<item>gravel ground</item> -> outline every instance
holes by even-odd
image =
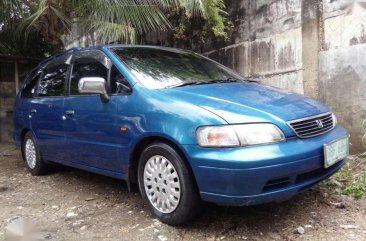
[[[137,192],[129,193],[125,182],[69,168],[59,168],[49,175],[40,177],[33,177],[27,171],[17,149],[11,144],[1,143],[0,151],[0,240],[4,240],[7,227],[15,217],[29,220],[36,225],[42,238],[46,240],[158,240],[309,240],[366,240],[366,199],[356,200],[350,197],[328,194],[326,190],[316,187],[286,202],[239,208],[217,206],[213,204],[207,204],[202,216],[197,220],[184,227],[171,227],[153,219]]]

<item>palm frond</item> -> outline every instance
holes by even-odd
[[[70,31],[70,28],[72,24],[72,20],[62,12],[56,8],[52,6],[50,6],[50,8],[55,14],[58,18],[58,19],[67,30]]]
[[[91,0],[87,2],[77,1],[77,6],[76,10],[80,15],[80,20],[88,23],[94,31],[101,33],[102,30],[109,30],[105,34],[105,39],[112,40],[117,36],[126,36],[121,39],[123,40],[130,40],[135,39],[135,34],[140,34],[152,31],[163,31],[168,29],[171,27],[169,22],[159,6],[155,4],[156,0],[142,0],[138,1],[132,0]],[[128,30],[126,34],[134,34],[128,37],[122,32]],[[100,23],[109,23],[107,27],[100,24]],[[118,32],[111,32],[112,29]]]
[[[35,9],[32,9],[32,13],[28,16],[24,17],[20,24],[18,26],[16,30],[16,38],[27,38],[30,32],[34,29],[43,32],[44,37],[54,34],[58,34],[66,32],[69,32],[72,24],[72,20],[67,16],[63,12],[56,4],[52,5],[50,1],[44,0],[39,0],[37,5]]]
[[[0,15],[0,23],[6,24],[7,23],[11,22],[12,20],[21,18],[21,17],[24,13],[24,12],[27,7],[27,5],[21,0],[1,0],[0,3],[0,10],[1,8]]]
[[[41,0],[38,5],[37,10],[33,12],[30,16],[26,17],[21,21],[16,30],[16,37],[19,38],[27,38],[28,35],[30,31],[34,25],[40,18],[45,12],[47,9],[45,0]]]
[[[93,21],[89,23],[90,29],[97,37],[98,38],[98,42],[104,43],[108,43],[118,41],[122,41],[126,43],[134,43],[136,40],[136,32],[134,28],[121,24],[108,22],[98,21]]]

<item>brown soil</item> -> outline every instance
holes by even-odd
[[[43,239],[50,240],[227,240],[366,240],[366,199],[356,200],[350,197],[330,194],[324,189],[316,187],[286,202],[239,208],[217,206],[213,204],[206,204],[205,210],[200,218],[184,227],[176,228],[161,223],[152,217],[137,192],[130,193],[127,189],[126,183],[118,180],[70,168],[58,168],[49,175],[38,177],[31,176],[27,171],[19,153],[12,144],[5,144],[1,143],[0,151],[0,240],[5,239],[5,233],[11,219],[18,216],[30,220],[36,224],[41,233]],[[298,229],[301,225],[305,233],[299,234]]]

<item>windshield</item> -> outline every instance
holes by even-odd
[[[133,75],[146,87],[154,89],[178,87],[181,86],[195,84],[207,84],[221,81],[222,82],[232,82],[243,78],[229,69],[215,62],[193,53],[180,50],[171,49],[171,50],[137,47],[139,48],[130,47],[126,48],[113,48],[113,52],[121,59],[130,70]]]

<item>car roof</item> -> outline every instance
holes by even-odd
[[[192,51],[180,49],[176,48],[159,46],[145,45],[135,45],[115,44],[109,44],[107,45],[100,45],[83,48],[79,47],[75,47],[62,52],[58,53],[47,58],[40,62],[38,66],[42,66],[47,63],[58,58],[68,54],[80,52],[81,51],[98,49],[101,50],[107,48],[107,49],[122,48],[147,48],[161,50],[179,53],[187,53],[192,52]]]

